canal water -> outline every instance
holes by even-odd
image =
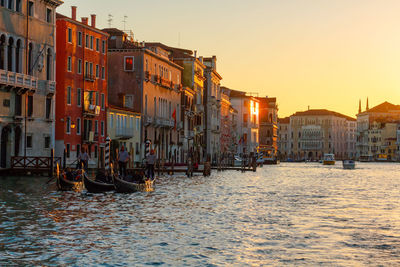
[[[111,193],[94,195],[83,192],[56,192],[54,184],[46,186],[47,178],[0,178],[0,266],[9,265],[121,265],[210,266],[307,265],[351,266],[358,265],[400,265],[400,164],[389,164],[359,163],[356,170],[343,170],[340,165],[329,167],[314,163],[283,163],[277,166],[265,166],[256,173],[225,172],[221,173],[214,172],[211,177],[164,177],[159,180],[155,191],[149,193],[121,194]]]

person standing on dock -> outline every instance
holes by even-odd
[[[120,174],[125,177],[126,175],[127,162],[129,161],[130,157],[129,153],[126,151],[125,150],[124,146],[121,146],[121,148],[118,157],[118,162]]]
[[[153,180],[154,178],[154,165],[156,161],[156,157],[155,152],[154,150],[151,150],[149,155],[147,157],[146,162],[147,176],[148,178]]]

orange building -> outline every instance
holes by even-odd
[[[56,101],[56,156],[63,156],[64,148],[66,152],[66,164],[74,164],[81,148],[86,149],[90,157],[89,166],[101,166],[104,153],[104,145],[107,131],[106,127],[107,91],[107,42],[108,34],[96,28],[96,15],[91,15],[91,24],[89,25],[87,17],[83,17],[81,22],[76,19],[76,7],[72,7],[72,18],[59,14],[56,17],[57,48]]]

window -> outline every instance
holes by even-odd
[[[79,144],[77,144],[76,157],[78,157],[80,153],[81,149],[81,145]]]
[[[80,59],[78,59],[78,64],[77,68],[78,70],[78,74],[81,74],[82,72],[82,60]]]
[[[139,118],[136,118],[136,130],[139,130],[140,125],[139,124]]]
[[[8,0],[8,9],[13,10],[13,4],[14,6],[13,0]]]
[[[49,23],[53,22],[52,21],[52,10],[48,8],[47,7],[46,16],[46,21]]]
[[[78,41],[77,39],[78,43],[77,41],[78,45],[78,46],[82,46],[82,32],[78,32],[78,39],[77,37]]]
[[[96,40],[96,51],[100,51],[100,41],[97,37]]]
[[[71,103],[71,87],[67,87],[67,104],[70,105]]]
[[[81,134],[81,119],[79,118],[77,118],[77,123],[76,127],[77,131],[76,134],[79,135]]]
[[[85,47],[88,48],[89,48],[89,35],[86,35],[85,38]]]
[[[95,124],[95,130],[94,128],[95,132],[95,135],[98,135],[98,122],[96,119]]]
[[[105,54],[106,50],[106,41],[103,40],[102,43],[102,53]]]
[[[134,57],[125,57],[124,68],[125,71],[134,71]]]
[[[16,10],[14,11],[18,12],[21,12],[21,0],[16,0]]]
[[[50,98],[46,98],[46,119],[48,119],[49,121],[51,114],[51,109],[52,99]]]
[[[105,126],[104,128],[105,124],[104,126],[104,121],[101,121],[101,136],[104,136],[105,132]]]
[[[99,65],[96,65],[96,72],[95,70],[96,74],[96,78],[99,78]]]
[[[89,63],[87,62],[85,62],[85,71],[84,69],[85,73],[85,76],[88,76],[89,74]]]
[[[105,108],[105,94],[101,94],[101,109],[104,110]]]
[[[110,114],[110,128],[111,128],[115,127],[113,126],[114,124],[114,115],[112,114]]]
[[[66,157],[69,158],[70,158],[70,144],[66,144]]]
[[[101,77],[104,81],[105,77],[105,67],[102,67],[101,70]]]
[[[132,95],[125,95],[124,98],[124,107],[129,108],[133,108],[134,100],[134,96]]]
[[[139,155],[139,143],[136,143],[135,146],[136,150],[135,148],[136,151],[136,154]]]
[[[50,136],[45,136],[44,139],[44,147],[45,149],[49,149],[50,147],[50,140],[51,142]]]
[[[28,98],[28,111],[27,113],[28,117],[32,117],[33,113],[33,95],[29,95]]]
[[[68,28],[68,42],[71,43],[72,43],[72,29],[70,28]]]
[[[4,8],[5,4],[5,0],[0,0],[0,6],[3,6]]]
[[[91,78],[93,75],[93,63],[89,63],[89,72]]]
[[[90,49],[93,49],[93,45],[94,37],[92,36],[90,36]]]
[[[69,134],[70,134],[71,130],[71,118],[69,117],[67,117],[66,122],[66,133]]]
[[[33,138],[31,134],[29,135],[27,135],[26,143],[26,147],[28,148],[32,148],[32,140]]]
[[[29,1],[28,8],[28,15],[32,17],[33,17],[35,13],[34,6],[33,2],[31,1]]]
[[[95,97],[96,95],[95,104],[97,106],[99,106],[99,92],[96,92],[96,93]]]
[[[67,60],[67,71],[70,72],[72,71],[72,58],[69,56]]]
[[[97,144],[94,148],[94,158],[97,158],[98,156],[98,149]]]
[[[81,105],[81,93],[82,95],[81,90],[79,87],[77,90],[77,106],[80,107]]]

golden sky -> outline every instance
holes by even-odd
[[[141,41],[158,41],[168,45],[197,50],[199,55],[207,56],[216,55],[218,70],[223,77],[222,85],[236,89],[251,92],[258,92],[263,96],[274,96],[278,98],[280,117],[290,115],[297,111],[306,110],[308,106],[312,108],[325,108],[353,116],[358,111],[358,102],[361,97],[364,109],[367,96],[371,107],[385,101],[400,105],[400,0],[204,0],[200,1],[188,0],[115,0],[111,2],[104,0],[66,0],[58,12],[70,15],[70,5],[78,5],[78,16],[88,16],[93,13],[98,14],[98,27],[108,27],[107,20],[109,13],[114,16],[112,26],[123,29],[123,16],[128,15],[126,29],[131,29],[135,34],[135,38]]]

